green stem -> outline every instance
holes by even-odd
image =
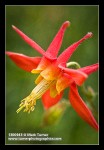
[[[69,62],[68,64],[67,62],[67,67],[72,67],[73,66],[77,69],[78,69],[82,67],[76,62]]]

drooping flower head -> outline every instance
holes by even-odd
[[[69,100],[71,104],[75,110],[79,115],[82,118],[93,127],[93,128],[98,129],[98,125],[95,119],[94,118],[92,113],[87,106],[80,96],[78,92],[77,86],[81,86],[91,73],[95,72],[98,68],[98,63],[97,63],[93,65],[77,69],[72,69],[67,67],[67,63],[72,54],[83,41],[91,37],[92,37],[92,33],[88,32],[84,37],[67,48],[57,57],[59,49],[60,49],[62,42],[65,30],[70,25],[70,21],[67,21],[63,23],[58,32],[49,46],[47,50],[48,51],[45,51],[35,42],[27,36],[15,26],[12,26],[15,31],[20,35],[20,37],[34,49],[38,51],[42,56],[43,57],[31,57],[21,54],[7,51],[6,54],[13,60],[15,64],[24,70],[35,74],[39,74],[39,75],[35,81],[36,86],[35,87],[32,91],[29,96],[28,96],[22,100],[18,110],[17,109],[17,114],[21,109],[22,111],[23,108],[24,112],[29,112],[34,110],[34,105],[35,107],[37,99],[42,99],[42,102],[45,109],[47,109],[59,102],[63,95],[63,92],[65,88],[70,87],[69,95]]]

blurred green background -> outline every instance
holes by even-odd
[[[22,53],[29,56],[39,56],[39,54],[21,39],[14,30],[13,31],[11,25],[15,25],[31,38],[34,40],[45,50],[47,49],[50,43],[57,32],[61,25],[64,21],[69,20],[71,23],[70,27],[66,31],[60,51],[61,52],[70,45],[84,36],[88,32],[93,32],[94,36],[90,39],[87,40],[78,47],[76,51],[71,58],[70,61],[77,61],[82,67],[88,65],[98,62],[98,6],[6,6],[6,50],[14,52]],[[24,97],[28,96],[34,87],[34,81],[37,75],[32,74],[24,71],[19,68],[6,56],[6,144],[42,144],[40,143],[47,144],[98,144],[98,133],[80,118],[76,113],[72,107],[68,107],[60,121],[57,124],[45,127],[44,128],[40,127],[44,111],[41,100],[37,101],[36,109],[31,113],[29,114],[22,111],[18,114],[16,112],[21,101]],[[36,141],[8,141],[8,133],[48,133],[50,137],[60,137],[64,140],[57,142],[59,141],[45,141],[47,142],[41,141],[42,142]],[[91,75],[85,83],[86,86],[89,85],[97,92],[98,90],[98,73],[96,72]],[[98,96],[94,100],[94,105],[96,110],[98,110]],[[65,90],[64,98],[68,99],[68,89]],[[82,93],[81,95],[86,101],[86,96],[85,98]],[[80,92],[80,86],[79,89]]]

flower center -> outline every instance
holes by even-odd
[[[16,112],[18,113],[19,112],[24,108],[24,112],[26,112],[31,113],[29,112],[34,110],[34,108],[35,104],[36,106],[36,100],[41,98],[41,97],[49,88],[54,82],[55,81],[48,81],[44,79],[32,90],[32,91],[29,96],[28,96],[22,100],[20,106],[19,104],[19,108]]]

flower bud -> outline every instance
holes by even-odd
[[[64,100],[60,102],[53,106],[47,110],[45,112],[43,116],[43,119],[41,125],[43,127],[50,125],[52,125],[58,122],[63,115],[68,105],[70,105],[68,101],[68,104],[67,101]]]

